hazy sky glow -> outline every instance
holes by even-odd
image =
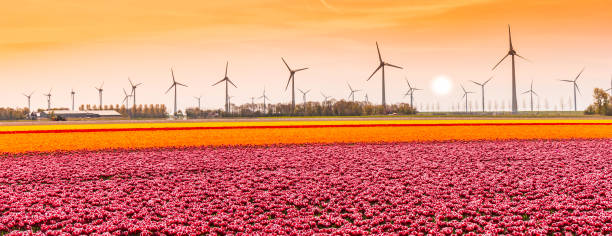
[[[290,65],[297,67],[306,66],[312,69],[296,74],[296,88],[314,90],[307,99],[322,100],[321,91],[336,98],[345,98],[349,92],[345,82],[358,89],[364,89],[372,102],[380,103],[380,76],[365,82],[377,65],[375,41],[379,41],[384,60],[402,66],[404,70],[388,69],[387,102],[407,102],[405,76],[418,87],[427,89],[415,96],[415,103],[439,102],[443,110],[461,101],[460,83],[476,93],[480,90],[467,80],[483,81],[491,76],[495,77],[487,88],[487,100],[510,100],[510,64],[506,61],[497,71],[491,71],[492,66],[507,52],[507,24],[512,24],[514,44],[520,54],[532,62],[517,61],[518,92],[527,91],[530,81],[534,80],[534,90],[549,100],[551,109],[563,97],[567,102],[572,86],[555,80],[573,78],[583,66],[587,68],[579,82],[583,94],[579,99],[579,109],[591,102],[592,88],[609,86],[611,72],[612,32],[608,25],[612,20],[612,4],[607,0],[544,0],[540,1],[518,0],[324,0],[238,0],[216,1],[178,0],[173,1],[117,0],[94,0],[88,1],[66,0],[25,0],[6,2],[0,12],[0,68],[3,84],[0,96],[0,106],[25,106],[26,100],[20,93],[34,90],[33,107],[43,107],[46,103],[42,93],[53,87],[52,103],[57,107],[68,107],[71,87],[77,91],[77,103],[97,104],[97,93],[94,87],[105,81],[104,100],[117,105],[122,99],[122,88],[128,88],[127,76],[145,84],[138,91],[138,102],[171,104],[172,94],[162,94],[171,83],[170,67],[174,67],[178,81],[190,85],[179,90],[180,109],[197,104],[193,96],[203,95],[202,104],[208,108],[222,108],[224,88],[209,86],[223,77],[225,61],[229,60],[229,77],[238,85],[238,89],[229,89],[235,103],[250,102],[250,96],[260,96],[264,85],[273,103],[290,101],[290,92],[283,91],[288,75],[280,57],[284,57]],[[453,84],[449,95],[438,95],[429,89],[432,79],[445,74]],[[529,98],[525,95],[519,97],[519,108]],[[365,93],[359,93],[355,99],[362,100]]]

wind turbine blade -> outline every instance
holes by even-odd
[[[493,77],[494,76],[491,77],[482,84],[485,85],[486,85]]]
[[[302,93],[303,93],[305,92],[300,89],[297,89]]]
[[[294,71],[296,72],[304,70],[308,69],[310,68],[302,68]]]
[[[465,89],[462,85],[460,85],[462,89],[464,92],[465,93],[467,93]]]
[[[131,86],[134,87],[134,85],[130,78],[128,76],[128,80]]]
[[[558,80],[560,81],[573,83],[575,81],[569,80]]]
[[[288,86],[291,81],[293,77],[293,74],[290,74],[286,87],[285,92],[288,88]]]
[[[134,86],[135,87],[137,87],[143,84],[144,83],[139,83]]]
[[[378,43],[376,42],[377,51],[380,63],[381,62],[383,62],[379,47]]]
[[[308,91],[305,92],[308,93],[312,90],[310,88]]]
[[[531,62],[530,60],[518,54],[515,54],[516,56],[526,61]]]
[[[536,92],[532,91],[531,92],[537,96],[539,96]]]
[[[400,69],[404,69],[402,67],[394,65],[389,63],[385,63],[385,65],[393,67]]]
[[[480,86],[483,86],[483,84],[478,83],[472,80],[470,80],[471,82]]]
[[[509,46],[511,51],[513,48],[511,34],[511,29],[509,24],[508,26],[509,42]]]
[[[232,84],[236,89],[237,87],[232,81],[228,79],[228,81],[231,85]]]
[[[577,84],[575,82],[574,85],[576,88],[579,94],[581,95],[581,92]]]
[[[347,84],[350,90],[353,91],[353,90],[349,83],[347,81]]]
[[[496,66],[500,66],[498,65],[500,64],[507,58],[509,54],[506,54],[493,68],[492,70],[496,70],[494,69],[498,67]]]
[[[531,92],[531,90],[527,90],[529,91],[526,91],[520,94],[525,94]]]
[[[229,62],[227,60],[226,64],[225,77],[227,77],[228,67]]]
[[[175,82],[175,77],[173,72],[173,68],[171,68],[171,73],[173,82]]]
[[[222,79],[221,80],[217,82],[210,86],[214,86],[224,81],[225,79],[226,78]]]
[[[380,68],[384,65],[379,65],[379,67],[377,67],[377,68],[366,81],[368,81],[375,75],[378,70],[380,70]]]
[[[291,71],[291,69],[284,59],[285,58],[281,57],[282,60],[284,64],[285,64],[289,71]]]
[[[187,85],[180,83],[177,82],[176,84],[181,86],[188,87]]]
[[[576,77],[574,80],[575,81],[577,81],[578,80],[580,76],[583,72],[585,69],[584,67]]]
[[[177,84],[173,83],[170,87],[165,93],[166,94]]]

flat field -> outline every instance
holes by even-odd
[[[336,233],[357,235],[389,233],[398,234],[565,234],[612,234],[612,120],[499,120],[414,120],[358,119],[354,120],[291,120],[275,121],[135,123],[0,126],[0,230],[0,234],[92,234],[97,233],[126,234],[294,234]]]

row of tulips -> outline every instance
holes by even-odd
[[[387,233],[402,234],[539,234],[558,233],[591,234],[612,234],[612,140],[608,139],[554,141],[498,141],[274,146],[265,147],[179,148],[132,150],[61,152],[0,158],[0,234],[18,234],[43,233],[48,235],[109,233],[114,234],[160,234],[183,235],[212,233],[221,234],[299,234],[334,233],[354,235]]]

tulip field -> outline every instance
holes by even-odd
[[[0,126],[0,235],[40,234],[187,235],[219,234],[240,235],[265,234],[288,235],[335,234],[464,235],[487,234],[552,235],[612,235],[612,120],[512,120],[380,121],[252,122],[57,125],[39,126]]]

